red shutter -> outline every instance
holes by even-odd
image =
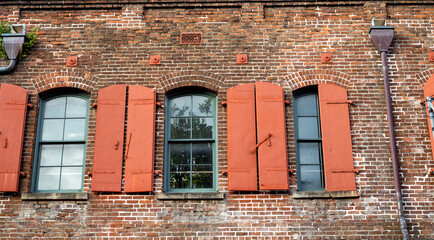
[[[257,131],[258,153],[259,177],[259,185],[261,190],[289,190],[289,185],[287,150],[285,114],[285,110],[284,95],[282,87],[274,84],[263,82],[256,82],[256,105]]]
[[[98,99],[96,125],[95,141],[94,154],[92,182],[92,191],[109,192],[121,192],[122,168],[123,145],[124,133],[125,112],[126,94],[126,85],[116,85],[114,86],[107,87],[98,91]]]
[[[156,104],[156,94],[155,90],[141,86],[129,86],[127,129],[127,137],[125,157],[125,183],[124,188],[125,192],[148,192],[153,191],[154,163],[155,122]]]
[[[355,176],[353,162],[352,146],[347,95],[346,89],[335,85],[327,84],[319,84],[318,87],[320,108],[321,130],[322,135],[323,155],[326,191],[351,191],[356,190],[355,183]]]
[[[254,84],[243,84],[231,88],[227,90],[227,117],[228,124],[227,128],[228,140],[228,189],[232,191],[253,191],[257,190],[257,176],[256,153],[256,142],[255,109]]]
[[[19,176],[23,142],[28,98],[28,91],[20,87],[7,84],[1,84],[0,89],[0,192],[18,192]]]
[[[425,101],[428,96],[433,97],[434,95],[434,75],[432,75],[425,84],[424,87],[424,99]],[[434,154],[434,140],[431,121],[429,116],[429,112],[428,108],[426,108],[427,119],[428,121],[429,131],[431,142],[432,153]],[[426,105],[427,106],[427,103],[425,103]]]

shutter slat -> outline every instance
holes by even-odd
[[[125,159],[125,183],[124,188],[125,192],[148,192],[153,191],[154,171],[154,155],[155,133],[156,96],[155,90],[141,86],[129,86],[127,129],[127,137]]]
[[[261,190],[289,190],[289,184],[286,132],[284,95],[282,87],[274,84],[263,82],[256,82],[256,105],[257,133],[258,151],[259,185]]]
[[[346,89],[335,85],[327,84],[319,84],[318,87],[320,110],[322,141],[325,178],[325,186],[327,191],[352,191],[356,190],[355,181],[355,177],[353,160],[351,134],[349,116],[347,93]]]
[[[21,161],[23,143],[28,99],[28,91],[23,88],[13,85],[3,83],[0,86],[0,192],[18,192],[19,182],[19,176]]]
[[[424,100],[426,100],[428,96],[433,97],[434,95],[434,75],[432,75],[425,84],[424,87]],[[428,117],[427,117],[429,129],[429,133],[431,142],[432,153],[434,153],[434,138],[432,128],[433,127],[429,115],[429,110],[430,109],[426,108],[426,113]],[[427,103],[425,103],[425,106],[428,107]]]
[[[255,108],[254,84],[243,84],[231,88],[227,90],[227,120],[228,124],[227,128],[228,140],[228,189],[232,191],[253,191],[257,190],[257,170],[256,157]]]
[[[107,87],[98,91],[98,100],[96,124],[94,156],[92,176],[92,191],[105,192],[121,192],[122,169],[122,165],[124,130],[125,115],[126,93],[126,85],[115,85],[113,86]]]

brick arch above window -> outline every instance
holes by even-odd
[[[307,71],[302,71],[290,74],[284,77],[284,79],[288,86],[291,91],[307,86],[311,85],[326,84],[332,84],[343,87],[347,89],[351,84],[349,75],[341,72],[330,70],[305,70]]]
[[[197,87],[202,87],[210,90],[216,93],[219,91],[220,87],[224,85],[225,81],[224,77],[219,75],[204,71],[183,71],[169,74],[161,77],[160,83],[164,91],[166,92],[177,88],[194,86]]]
[[[418,74],[416,76],[417,81],[419,82],[421,86],[424,86],[426,82],[427,82],[429,78],[430,80],[430,77],[434,76],[434,68],[430,68],[432,69],[429,69]]]
[[[54,71],[51,73],[45,74],[32,79],[33,85],[38,94],[54,88],[64,88],[62,87],[75,88],[80,89],[86,92],[90,93],[98,83],[99,79],[95,76],[88,72],[66,69],[67,70]]]

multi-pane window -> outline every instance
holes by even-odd
[[[311,87],[302,89],[294,93],[294,118],[296,147],[297,169],[297,176],[298,190],[305,191],[324,190],[325,186],[324,181],[324,177],[322,153],[322,145],[320,121],[320,116],[318,100],[318,91],[316,87]]]
[[[166,150],[166,156],[165,167],[166,171],[165,188],[166,192],[185,192],[214,191],[216,188],[216,165],[216,96],[210,93],[190,93],[186,94],[173,95],[167,99],[166,126],[166,140],[165,144]]]
[[[89,101],[88,96],[83,94],[71,94],[67,95],[61,95],[41,100],[41,106],[39,118],[39,122],[37,148],[36,156],[37,158],[35,170],[34,189],[35,192],[77,192],[82,191],[83,185],[84,164],[87,134]]]

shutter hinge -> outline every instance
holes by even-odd
[[[95,108],[96,109],[98,105],[98,103],[93,103],[90,108],[90,109]]]
[[[228,171],[222,171],[222,175],[227,176],[228,176]]]
[[[361,173],[360,172],[360,170],[358,169],[354,169],[356,170],[352,170],[344,171],[345,170],[340,171],[334,170],[336,171],[332,171],[332,173],[353,173],[353,172],[357,174]]]
[[[21,170],[20,175],[21,177],[25,177],[26,175],[26,173],[22,171]]]
[[[294,175],[294,171],[292,169],[288,169],[289,175]]]
[[[224,107],[228,106],[227,105],[227,101],[224,101],[220,104]]]
[[[285,105],[288,105],[289,107],[290,103],[289,100],[284,100]]]
[[[154,172],[154,177],[161,176],[163,176],[162,171],[156,170]]]
[[[433,175],[434,175],[434,168],[433,168],[429,170],[429,173]]]
[[[87,175],[90,177],[92,177],[92,171],[88,171]]]
[[[353,101],[354,100],[347,100],[349,101],[337,102],[327,102],[327,104],[346,104],[355,105]]]
[[[159,107],[163,106],[162,105],[161,102],[156,102],[156,106]]]
[[[33,109],[37,107],[37,105],[35,104],[27,104],[27,108],[29,109]]]

